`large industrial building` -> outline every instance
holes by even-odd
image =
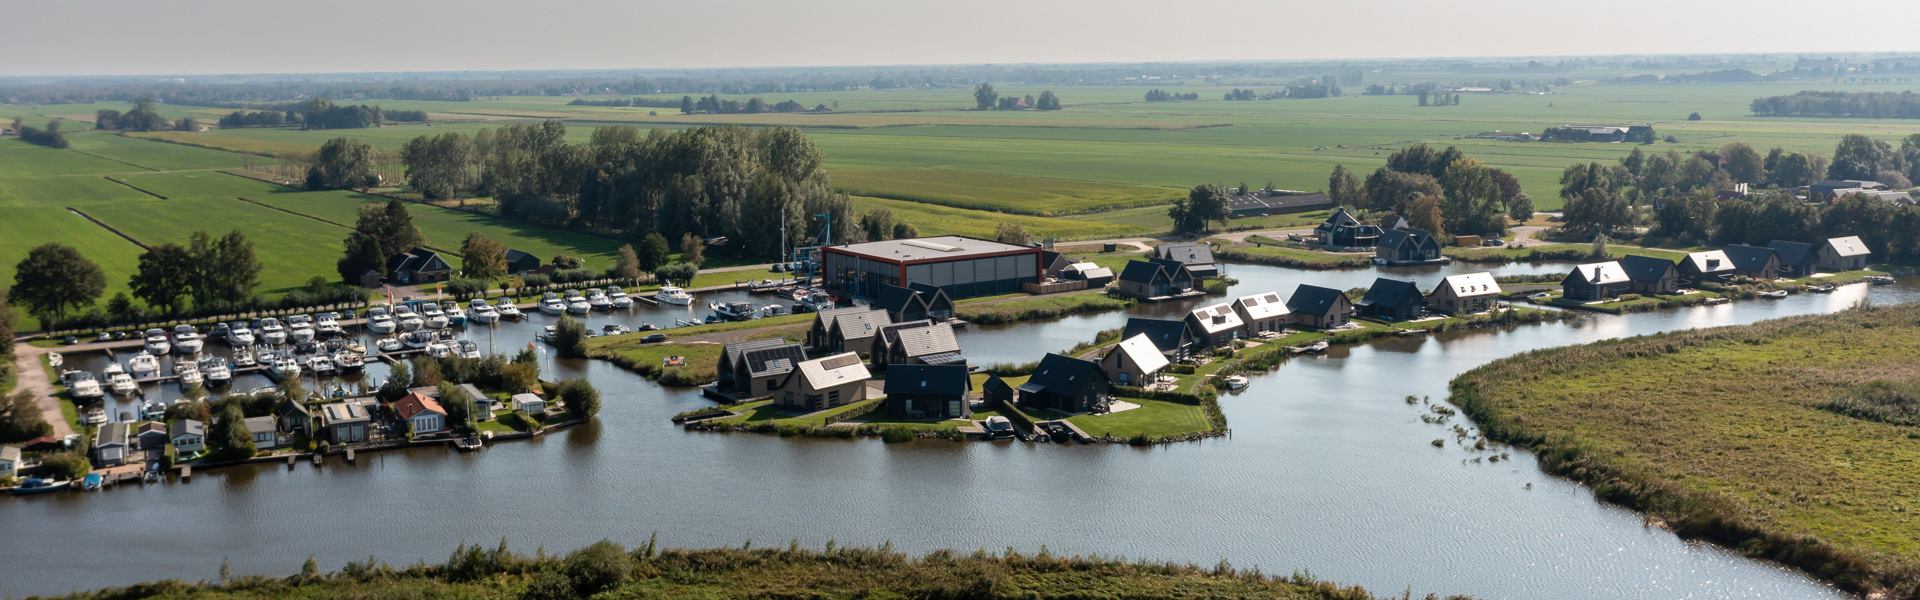
[[[906,286],[916,283],[940,287],[953,299],[1020,292],[1024,283],[1041,283],[1041,248],[1015,245],[961,236],[940,236],[833,246],[822,248],[821,263],[824,282],[829,288],[842,294],[859,297],[875,297],[883,285]]]

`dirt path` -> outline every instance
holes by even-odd
[[[42,366],[40,357],[51,351],[26,344],[16,344],[15,349],[16,356],[15,367],[18,379],[15,391],[27,391],[33,394],[45,418],[53,427],[53,437],[63,437],[75,433],[62,414],[59,399],[51,382]]]

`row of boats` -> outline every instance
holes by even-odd
[[[610,287],[605,290],[589,289],[584,293],[579,290],[567,290],[564,297],[559,294],[551,292],[545,293],[539,305],[539,310],[543,313],[551,315],[574,314],[584,315],[596,310],[606,311],[627,309],[633,306],[634,300],[618,287]],[[675,286],[665,286],[662,290],[663,295],[669,287],[682,294],[686,293]]]

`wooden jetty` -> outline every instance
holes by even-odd
[[[345,451],[346,460],[351,463],[355,461],[355,451],[350,448]]]
[[[192,475],[192,469],[191,465],[183,465],[179,467],[180,469],[180,475],[183,483],[190,482]]]

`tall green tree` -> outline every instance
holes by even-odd
[[[973,94],[976,100],[976,110],[991,110],[995,108],[999,95],[990,83],[983,82],[977,85],[974,89]]]
[[[432,200],[447,200],[466,193],[476,184],[473,167],[476,157],[472,139],[455,131],[434,136],[423,135],[410,140],[401,148],[400,157],[411,185],[426,198]]]
[[[666,237],[657,232],[651,232],[642,238],[641,243],[635,249],[640,269],[644,272],[650,272],[667,263],[670,259],[671,252]]]
[[[337,271],[340,275],[343,282],[357,286],[361,281],[361,274],[371,270],[383,279],[388,275],[385,270],[386,257],[377,241],[369,235],[357,231],[349,234],[345,241],[346,251],[336,264]]]
[[[165,244],[150,249],[138,258],[138,269],[129,282],[133,295],[152,307],[162,309],[169,315],[178,314],[182,299],[199,284],[198,266],[193,256],[187,249],[175,244]]]
[[[200,234],[195,234],[193,247],[194,258],[199,268],[200,280],[195,283],[196,301],[202,303],[215,300],[237,302],[251,298],[259,283],[259,275],[263,268],[254,251],[253,242],[237,229],[221,237],[202,244]]]
[[[1406,215],[1406,204],[1415,196],[1429,196],[1437,198],[1445,193],[1438,179],[1423,173],[1411,173],[1396,171],[1383,167],[1376,170],[1368,176],[1364,186],[1367,200],[1364,206],[1373,210],[1394,212]]]
[[[375,183],[374,149],[370,144],[351,138],[334,138],[324,143],[314,156],[313,163],[309,168],[306,180],[306,188],[315,190],[356,188],[363,189],[372,187]]]
[[[1505,231],[1505,204],[1502,199],[1502,191],[1491,175],[1491,169],[1476,159],[1460,158],[1449,166],[1442,181],[1444,193],[1441,204],[1442,212],[1447,224],[1454,232],[1480,234],[1499,234]]]
[[[893,215],[889,209],[880,206],[863,214],[860,219],[859,224],[867,233],[867,240],[876,241],[891,239],[895,223]]]
[[[1342,164],[1337,164],[1329,178],[1327,195],[1339,206],[1364,207],[1364,189],[1360,179]]]
[[[1210,223],[1217,222],[1224,224],[1230,217],[1229,196],[1225,189],[1215,184],[1203,184],[1193,187],[1186,198],[1175,200],[1168,213],[1178,231],[1195,233],[1206,231]]]
[[[457,384],[444,381],[438,384],[439,396],[439,402],[447,414],[447,420],[450,429],[461,430],[471,430],[475,424],[474,405],[474,399]]]
[[[1725,169],[1734,182],[1756,185],[1763,184],[1766,180],[1764,165],[1764,157],[1750,145],[1744,142],[1734,142],[1722,147],[1719,156],[1726,162]]]
[[[461,253],[463,275],[467,278],[489,281],[503,277],[507,274],[505,255],[507,248],[504,243],[493,241],[477,230],[469,234],[463,243]]]
[[[1507,202],[1508,210],[1508,216],[1515,221],[1523,223],[1531,219],[1535,213],[1535,205],[1531,196],[1520,192]]]
[[[1040,95],[1038,99],[1036,108],[1040,110],[1060,110],[1062,107],[1060,101],[1053,91],[1049,90],[1045,90]]]
[[[1564,229],[1578,236],[1587,237],[1598,235],[1609,235],[1621,228],[1631,224],[1631,216],[1628,204],[1624,199],[1610,192],[1603,186],[1584,188],[1579,194],[1567,200],[1563,210]]]
[[[9,290],[0,287],[0,379],[4,379],[11,375],[15,358],[13,341],[16,318],[8,298]]]
[[[576,417],[585,419],[595,417],[601,406],[601,396],[599,391],[584,378],[575,378],[562,383],[559,393],[563,406]]]
[[[355,230],[371,237],[378,242],[381,259],[425,245],[424,238],[417,226],[412,223],[410,214],[403,202],[391,198],[385,205],[367,204],[360,205]]]
[[[641,262],[637,250],[630,244],[625,244],[618,249],[618,254],[615,264],[610,268],[608,273],[610,277],[629,281],[637,279],[646,272],[641,266]]]
[[[40,320],[44,326],[51,326],[65,318],[70,311],[94,305],[104,292],[105,276],[101,269],[73,248],[56,242],[49,242],[30,250],[27,256],[16,265],[16,273],[10,295],[11,302],[24,306],[29,314]]]
[[[0,396],[0,443],[18,443],[53,434],[53,428],[46,419],[32,392],[22,389],[9,396]]]

